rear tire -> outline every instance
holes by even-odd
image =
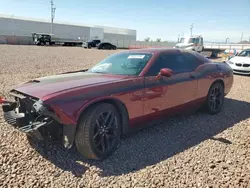
[[[224,86],[219,82],[215,82],[210,88],[207,97],[205,106],[208,113],[212,114],[216,114],[220,112],[223,107],[225,95],[224,97]]]
[[[121,123],[120,116],[115,107],[108,103],[102,103],[93,106],[81,117],[78,126],[75,139],[75,143],[78,150],[81,155],[86,158],[89,159],[103,160],[112,154],[118,147],[121,135]]]

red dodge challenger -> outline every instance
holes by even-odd
[[[208,113],[213,114],[220,112],[223,106],[225,96],[230,92],[233,82],[233,70],[225,63],[216,63],[204,57],[198,53],[174,49],[140,49],[119,52],[108,57],[89,69],[49,76],[29,81],[10,91],[14,99],[0,99],[2,106],[5,120],[11,125],[30,136],[41,140],[45,140],[51,137],[61,138],[65,148],[71,148],[74,143],[78,150],[85,158],[102,160],[112,154],[117,148],[121,136],[129,133],[139,128],[143,128],[150,122],[204,107]]]

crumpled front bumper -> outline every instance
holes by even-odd
[[[9,104],[7,103],[8,104],[3,104],[2,107],[4,114],[4,118],[7,123],[12,126],[16,129],[27,134],[27,135],[34,136],[38,139],[43,141],[43,137],[38,129],[41,127],[46,125],[47,123],[48,122],[34,121],[33,121],[27,117],[26,117],[24,113],[17,113],[13,108],[13,104]]]
[[[75,133],[76,129],[76,124],[65,123],[61,118],[65,118],[60,110],[58,113],[56,109],[47,104],[43,101],[38,98],[26,95],[16,91],[17,90],[12,90],[10,94],[12,96],[16,99],[12,101],[4,99],[0,95],[0,104],[2,105],[3,113],[4,118],[7,123],[12,126],[16,129],[26,134],[39,140],[46,140],[52,137],[60,139],[63,138],[62,140],[65,148],[71,148],[74,142]]]

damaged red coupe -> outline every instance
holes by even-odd
[[[115,152],[121,137],[136,129],[145,127],[148,122],[194,110],[204,107],[208,113],[215,114],[221,111],[224,101],[224,97],[230,92],[233,82],[233,71],[227,64],[213,62],[198,53],[174,49],[138,49],[119,52],[108,57],[89,69],[49,76],[29,81],[10,91],[13,99],[0,99],[2,106],[5,120],[11,125],[30,136],[43,140],[52,136],[61,138],[65,147],[70,149],[74,143],[78,150],[85,158],[94,159],[103,159]]]

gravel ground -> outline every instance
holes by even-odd
[[[224,109],[220,114],[212,116],[202,113],[173,118],[157,126],[140,131],[122,140],[120,147],[111,157],[102,162],[94,162],[83,159],[74,148],[65,151],[59,143],[50,143],[48,156],[44,157],[43,149],[38,144],[29,142],[25,135],[15,130],[4,122],[0,109],[0,187],[103,187],[224,187],[250,187],[250,84],[250,78],[245,76],[235,76],[235,81],[231,93],[226,97]],[[0,50],[0,82],[1,86],[0,95],[8,96],[8,91],[16,85],[37,77],[86,68],[112,53],[114,51],[101,51],[78,48],[56,47],[16,46],[1,45]]]

